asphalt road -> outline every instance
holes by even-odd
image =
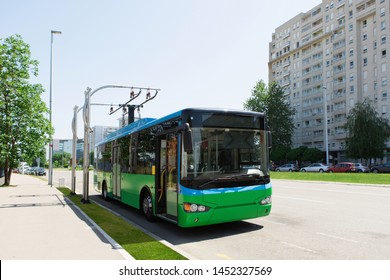
[[[332,183],[288,181],[284,180],[273,180],[273,206],[270,216],[251,220],[197,228],[183,229],[165,221],[150,223],[146,221],[140,212],[114,201],[108,202],[103,200],[91,189],[91,198],[119,213],[125,218],[142,227],[156,236],[172,244],[188,255],[195,259],[208,260],[227,259],[310,260],[314,259],[333,260],[362,260],[381,259],[390,260],[390,187],[380,187]],[[82,193],[80,181],[83,175],[79,172],[77,193]],[[59,173],[55,172],[54,181],[61,177],[66,177],[66,173]]]

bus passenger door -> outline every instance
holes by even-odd
[[[120,156],[120,146],[114,146],[113,148],[113,152],[112,179],[113,197],[119,199],[121,195],[121,175]]]
[[[159,144],[160,150],[159,155],[160,157],[157,175],[158,177],[158,206],[159,214],[171,220],[177,221],[178,190],[177,174],[177,149],[178,143],[176,134],[167,134],[162,136],[159,140]]]

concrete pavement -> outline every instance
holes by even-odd
[[[70,202],[64,199],[62,193],[57,190],[55,186],[50,187],[45,180],[28,175],[12,174],[10,187],[0,187],[0,259],[5,260],[114,260],[134,259],[117,244],[80,210]]]

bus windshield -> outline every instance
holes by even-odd
[[[257,129],[251,129],[208,127],[192,127],[193,149],[192,153],[183,153],[184,157],[182,161],[181,184],[187,187],[197,189],[207,189],[257,185],[269,182],[268,150],[266,142],[266,131]]]

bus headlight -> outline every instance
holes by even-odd
[[[205,212],[209,211],[210,208],[206,206],[198,204],[192,203],[183,203],[183,207],[185,212],[191,213],[200,212]]]
[[[273,197],[269,196],[265,198],[260,201],[261,206],[262,205],[271,204],[272,202],[272,198]]]

